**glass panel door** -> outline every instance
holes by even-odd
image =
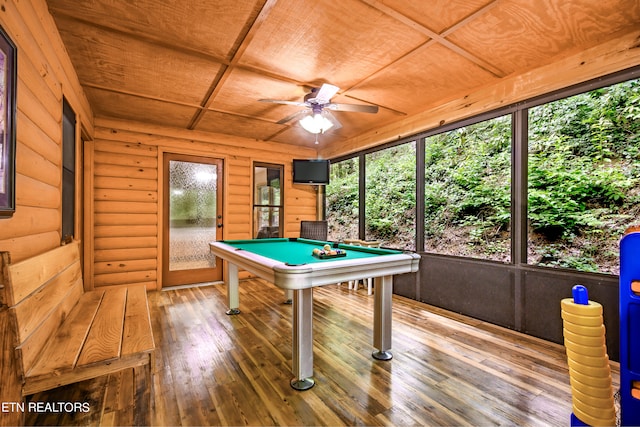
[[[222,161],[217,159],[171,154],[166,154],[164,170],[165,176],[165,218],[163,254],[163,286],[172,286],[221,280],[221,267],[209,250],[209,242],[220,239],[222,228],[222,208],[221,193]]]

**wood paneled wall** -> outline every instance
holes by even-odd
[[[61,238],[61,225],[62,101],[65,97],[78,116],[78,131],[92,132],[92,113],[44,0],[24,1],[6,0],[1,2],[0,23],[16,45],[18,63],[16,130],[16,210],[12,218],[0,218],[0,250],[10,251],[13,263],[59,246]]]
[[[155,288],[157,259],[160,253],[158,239],[158,149],[154,146],[99,140],[86,145],[85,151],[94,161],[87,170],[92,174],[93,187],[92,206],[87,214],[92,214],[93,248],[92,254],[94,287],[135,283],[144,283],[149,288]]]
[[[0,4],[0,24],[17,47],[18,66],[16,124],[16,210],[11,218],[0,218],[0,251],[10,251],[12,262],[17,262],[59,246],[61,238],[61,207],[62,121],[63,97],[67,100],[78,116],[78,132],[93,133],[93,115],[44,1],[40,0],[25,1],[3,0]],[[0,278],[0,372],[2,380],[0,387],[0,402],[18,402],[22,400],[20,382],[14,352],[15,338],[8,326],[9,318],[2,287],[4,278]],[[24,413],[17,411],[3,411],[0,415],[0,425],[21,425],[24,420]]]
[[[189,154],[223,159],[224,172],[223,185],[223,238],[228,239],[252,238],[252,188],[253,162],[262,162],[284,165],[284,237],[296,237],[299,233],[300,220],[315,219],[317,198],[314,186],[292,185],[292,158],[316,158],[315,150],[287,145],[234,138],[226,136],[106,119],[96,119],[95,140],[85,144],[85,286],[90,288],[128,283],[144,283],[148,289],[159,289],[161,285],[162,230],[163,174],[161,169],[163,153]]]
[[[230,157],[223,163],[223,167],[226,173],[223,184],[227,190],[224,196],[226,208],[223,231],[225,238],[232,239],[237,239],[250,238],[252,227],[252,219],[249,211],[247,212],[252,203],[252,196],[251,192],[252,180],[252,166],[250,158],[235,155]]]

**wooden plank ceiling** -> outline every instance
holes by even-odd
[[[137,0],[46,0],[96,117],[114,118],[314,147],[315,137],[302,129],[295,119],[282,125],[277,122],[301,109],[295,106],[258,102],[261,98],[301,101],[310,88],[329,82],[341,88],[332,102],[379,105],[378,114],[337,111],[331,112],[343,126],[319,136],[320,145],[341,143],[364,132],[403,119],[473,89],[528,70],[601,43],[619,34],[637,29],[640,21],[639,0],[383,0]]]

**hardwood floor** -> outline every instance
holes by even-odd
[[[345,286],[330,286],[314,289],[314,368],[316,386],[302,393],[291,388],[291,306],[283,304],[282,291],[261,280],[248,280],[241,283],[240,316],[226,316],[225,288],[222,284],[150,293],[153,326],[158,350],[153,388],[154,408],[143,421],[152,425],[265,425],[351,425],[392,426],[473,425],[564,426],[569,424],[571,397],[564,347],[394,295],[393,359],[386,363],[371,358],[372,344],[373,296],[366,296],[366,290],[351,291]],[[131,375],[122,374],[73,386],[70,390],[77,397],[65,397],[59,388],[56,396],[36,395],[33,400],[78,399],[78,393],[94,401],[91,412],[62,420],[28,415],[27,424],[129,425],[133,423]],[[612,363],[614,387],[617,391],[619,374],[616,363]]]

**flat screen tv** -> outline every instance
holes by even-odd
[[[293,184],[325,185],[329,183],[329,160],[313,159],[293,159]]]

